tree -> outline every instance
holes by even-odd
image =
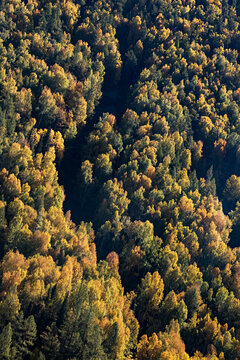
[[[142,280],[140,285],[138,289],[136,300],[136,313],[141,325],[146,329],[152,326],[152,322],[154,318],[157,315],[160,304],[163,298],[164,284],[162,278],[156,270],[152,275],[148,272]]]
[[[0,358],[4,360],[10,360],[11,358],[11,352],[12,334],[12,330],[11,323],[8,323],[3,329],[0,335]]]
[[[234,202],[234,203],[240,199],[240,178],[235,175],[233,175],[227,180],[224,191],[224,195],[228,201]]]
[[[36,324],[33,316],[32,315],[25,319],[22,312],[20,312],[18,316],[12,325],[12,329],[13,333],[12,338],[12,347],[11,352],[14,359],[19,360],[23,358],[31,353],[31,349],[34,344],[35,338],[36,340],[37,331]]]
[[[52,126],[54,123],[56,119],[57,109],[56,101],[50,89],[46,87],[45,86],[39,98],[39,111],[40,123],[42,123],[42,126]]]
[[[130,201],[127,196],[127,192],[123,190],[122,182],[117,182],[119,181],[115,178],[112,180],[108,180],[103,186],[103,198],[102,202],[100,206],[98,218],[99,222],[103,223],[104,221],[105,220],[110,219],[112,220],[116,212],[121,216],[125,213],[128,208]]]
[[[189,312],[189,316],[193,316],[196,311],[198,311],[200,305],[202,300],[201,301],[201,297],[199,289],[195,287],[192,287],[188,289],[186,293],[185,300]]]
[[[40,336],[41,336],[42,344],[41,349],[46,356],[52,359],[58,359],[60,355],[59,350],[60,350],[59,331],[56,325],[56,323],[52,323],[51,326],[47,326],[45,330]]]

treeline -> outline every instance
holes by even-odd
[[[235,0],[108,0],[102,1],[86,0],[0,0],[0,359],[7,360],[131,360],[232,360],[240,358],[240,102],[240,5]],[[71,219],[71,214],[67,207],[72,208],[75,224]]]

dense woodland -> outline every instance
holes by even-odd
[[[0,360],[236,360],[240,358],[240,2],[234,0],[0,0]]]

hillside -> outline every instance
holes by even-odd
[[[240,7],[240,3],[233,0],[0,0],[0,360],[240,360]]]

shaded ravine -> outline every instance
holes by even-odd
[[[123,64],[120,78],[117,83],[113,81],[111,75],[107,71],[102,88],[102,96],[98,104],[95,109],[94,115],[86,120],[86,124],[82,129],[78,131],[76,138],[65,143],[65,150],[63,159],[61,163],[57,165],[59,177],[59,182],[64,188],[65,193],[64,212],[71,211],[71,217],[74,223],[78,224],[82,221],[89,222],[94,222],[93,214],[96,206],[96,200],[100,189],[95,188],[88,200],[84,199],[84,204],[82,204],[82,200],[79,195],[77,189],[77,178],[81,163],[85,160],[84,155],[84,147],[86,147],[88,136],[101,116],[105,113],[113,114],[116,118],[117,124],[128,107],[128,97],[130,88],[137,80],[143,68],[143,64],[139,64],[140,66],[130,73],[126,65],[127,61],[126,50],[127,52],[127,45],[125,40],[128,29],[125,23],[117,29],[117,37],[119,41],[119,49]],[[117,159],[118,163],[122,159]]]

